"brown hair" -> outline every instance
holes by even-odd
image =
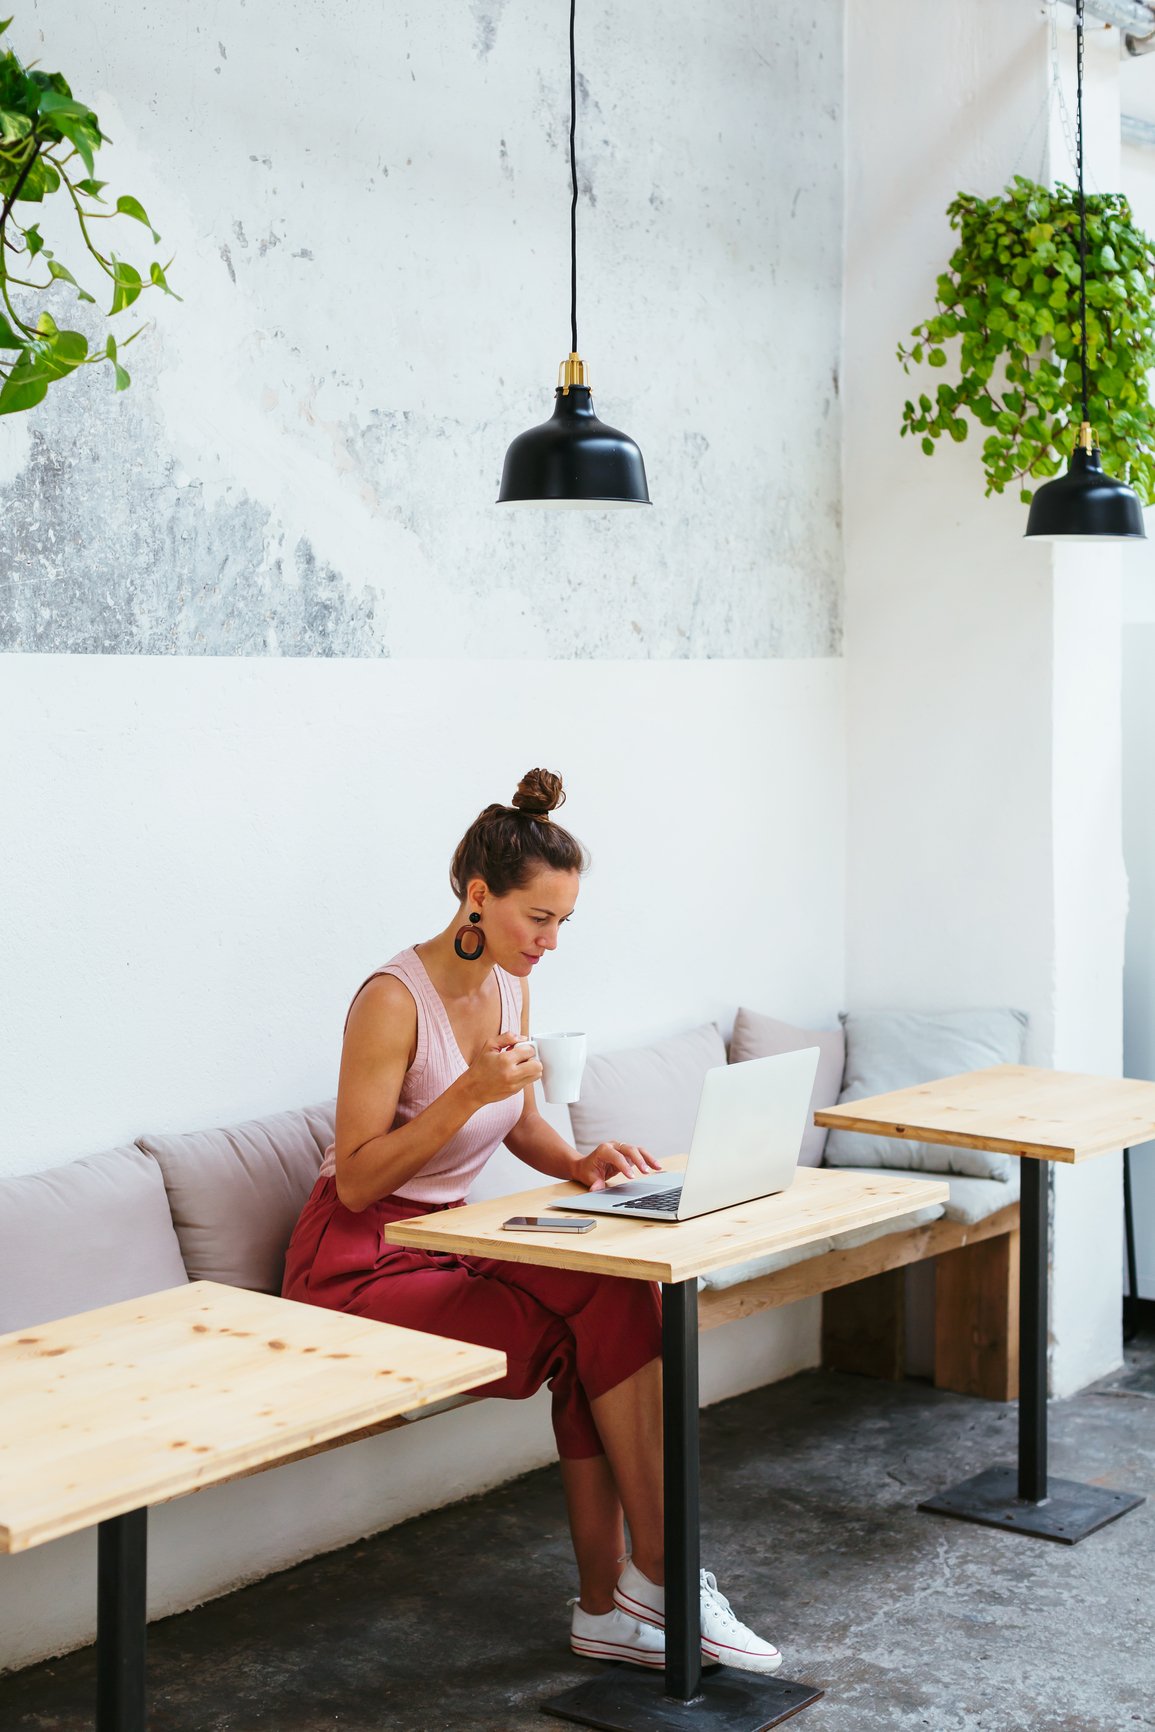
[[[590,860],[580,841],[548,817],[566,798],[560,777],[542,768],[531,769],[522,777],[510,806],[492,804],[486,807],[470,826],[456,848],[450,868],[450,886],[460,902],[464,900],[469,881],[480,877],[496,897],[522,887],[536,869],[586,871]]]

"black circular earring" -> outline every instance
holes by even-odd
[[[457,930],[454,940],[455,953],[463,960],[479,960],[484,951],[486,944],[485,936],[478,926],[481,916],[476,910],[469,915],[468,924],[464,924]],[[466,949],[462,941],[463,937],[476,940],[475,948]]]

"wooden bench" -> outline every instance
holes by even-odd
[[[823,1294],[822,1366],[897,1380],[905,1374],[905,1270],[912,1264],[935,1261],[934,1385],[938,1388],[998,1401],[1013,1400],[1018,1388],[1018,1305],[1019,1205],[1017,1201],[971,1225],[943,1219],[889,1234],[853,1249],[834,1250],[733,1287],[700,1294],[700,1326],[705,1329],[818,1294]]]

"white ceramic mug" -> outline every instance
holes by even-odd
[[[587,1035],[583,1032],[532,1034],[529,1039],[543,1068],[542,1084],[545,1100],[553,1104],[569,1104],[579,1100],[581,1079],[587,1055]]]

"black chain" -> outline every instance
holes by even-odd
[[[576,117],[575,0],[571,0],[569,37],[571,114],[570,133],[570,157],[572,196],[571,201],[571,353],[577,353],[577,269],[576,246],[576,214],[578,195],[575,142]]]
[[[1077,72],[1077,107],[1076,144],[1080,229],[1080,284],[1082,421],[1085,425],[1089,421],[1088,408],[1087,316],[1086,311],[1086,215],[1084,185],[1083,86],[1084,76],[1084,0],[1076,0]]]

